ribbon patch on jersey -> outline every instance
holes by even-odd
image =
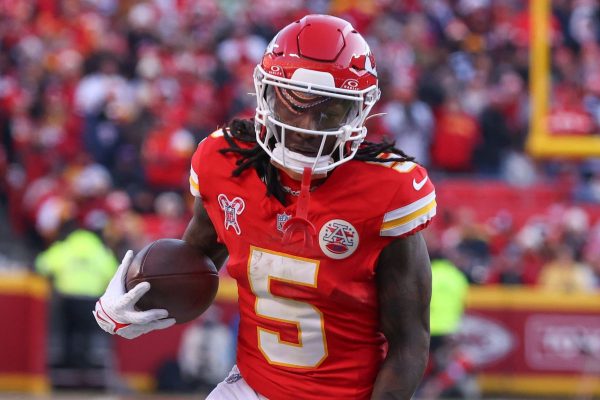
[[[333,259],[343,259],[349,257],[357,249],[359,242],[359,236],[357,230],[349,222],[339,219],[335,219],[329,221],[323,225],[319,233],[319,245],[324,254]]]
[[[241,214],[245,208],[245,204],[242,198],[236,197],[230,201],[225,194],[220,194],[218,197],[218,202],[220,206],[224,212],[224,226],[227,231],[232,226],[238,236],[241,232],[241,230],[237,220],[237,216]]]
[[[281,214],[277,214],[277,218],[276,221],[277,225],[276,226],[278,231],[279,231],[283,232],[283,228],[286,222],[291,218],[291,214],[288,214],[284,212]]]

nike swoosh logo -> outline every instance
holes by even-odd
[[[412,184],[413,184],[413,188],[417,191],[421,190],[423,186],[424,186],[428,179],[428,177],[427,175],[424,179],[419,182],[417,182],[414,178]]]

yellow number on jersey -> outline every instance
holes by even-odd
[[[258,326],[258,345],[261,352],[270,364],[301,368],[313,368],[321,364],[327,356],[327,346],[325,336],[323,315],[319,309],[308,303],[273,295],[270,286],[272,279],[294,285],[298,285],[316,288],[319,262],[315,260],[297,257],[251,246],[248,268],[248,273],[251,289],[256,297],[255,308],[256,314],[264,318],[296,325],[298,332],[298,343],[289,342],[281,340],[279,332],[271,330]]]

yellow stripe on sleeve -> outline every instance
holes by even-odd
[[[190,168],[190,178],[189,176],[190,191],[195,197],[199,197],[201,196],[199,188],[199,181],[198,176],[193,167],[192,165]]]
[[[190,186],[197,191],[199,191],[199,187],[198,182],[197,184],[191,176],[190,175],[189,183],[190,181]]]
[[[415,219],[428,213],[436,207],[436,202],[434,198],[432,201],[423,207],[411,213],[399,218],[382,223],[381,231],[389,230],[405,224]]]

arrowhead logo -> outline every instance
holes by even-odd
[[[419,182],[417,182],[414,178],[412,184],[413,184],[413,188],[417,191],[421,190],[423,186],[424,186],[428,179],[428,176],[426,176]]]
[[[319,234],[319,244],[324,254],[333,259],[339,260],[349,257],[357,249],[359,242],[359,236],[357,231],[352,224],[346,221],[338,219],[328,221],[322,227]]]

